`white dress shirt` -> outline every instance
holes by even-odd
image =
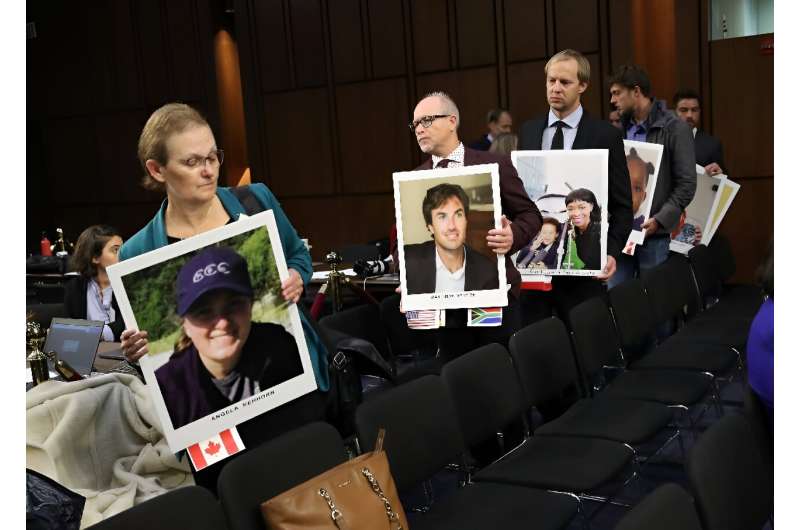
[[[448,155],[444,157],[439,157],[435,155],[432,155],[432,167],[436,168],[439,162],[444,159],[449,160],[448,166],[449,168],[458,167],[464,167],[464,161],[465,150],[463,143],[459,142],[458,146]]]
[[[577,109],[563,119],[556,116],[552,109],[548,113],[548,126],[543,130],[542,141],[542,150],[550,150],[552,141],[556,131],[555,122],[561,121],[568,126],[562,127],[562,131],[564,139],[564,150],[571,150],[576,136],[578,126],[583,114],[583,110],[580,104]]]
[[[464,292],[465,282],[466,249],[464,249],[464,259],[461,267],[454,272],[450,272],[439,256],[438,247],[435,250],[436,274],[436,279],[435,292]]]

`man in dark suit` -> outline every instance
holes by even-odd
[[[723,152],[721,142],[715,137],[699,129],[701,121],[701,102],[700,97],[695,91],[686,89],[677,91],[673,98],[673,103],[678,117],[689,125],[693,129],[696,163],[704,167],[708,175],[716,175],[724,172]]]
[[[445,360],[461,354],[483,344],[498,342],[506,344],[511,335],[520,328],[521,323],[518,297],[521,277],[509,257],[532,239],[541,230],[542,218],[538,209],[528,196],[508,155],[501,155],[465,148],[459,139],[457,131],[460,120],[458,108],[451,98],[443,92],[433,92],[424,97],[415,108],[412,121],[409,125],[422,151],[432,156],[416,169],[420,170],[438,167],[459,167],[482,164],[498,163],[499,169],[499,182],[502,213],[501,228],[490,229],[487,234],[487,245],[497,254],[505,257],[507,281],[509,285],[508,306],[504,308],[502,326],[495,328],[466,328],[466,312],[462,310],[447,310],[446,327],[438,330],[439,355]],[[396,227],[393,227],[390,246],[396,255]]]
[[[501,108],[489,110],[487,117],[487,127],[489,132],[468,146],[472,150],[489,151],[493,140],[503,133],[510,133],[512,128],[512,117],[509,111]]]
[[[561,317],[566,318],[568,312],[574,305],[603,292],[602,280],[608,280],[616,271],[616,262],[631,230],[632,220],[631,190],[621,131],[607,122],[588,115],[581,106],[581,96],[588,88],[590,77],[590,66],[588,60],[579,52],[568,49],[555,54],[545,66],[546,80],[546,93],[550,109],[548,115],[523,123],[520,134],[520,150],[577,149],[608,149],[608,214],[607,259],[605,268],[597,278],[573,277],[553,277],[552,302]],[[530,320],[548,316],[551,309],[544,295],[537,293],[527,297],[531,299],[527,305]]]
[[[422,204],[422,210],[426,225],[434,240],[418,244],[404,245],[407,290],[409,294],[415,294],[437,292],[456,292],[493,289],[498,289],[499,283],[496,257],[493,261],[466,245],[469,208],[469,198],[460,185],[444,183],[428,189]]]

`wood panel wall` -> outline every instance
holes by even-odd
[[[451,94],[459,106],[462,120],[459,134],[468,143],[484,133],[486,111],[497,106],[509,107],[517,125],[547,110],[543,68],[550,55],[568,46],[587,54],[592,64],[592,83],[584,98],[584,108],[596,115],[606,114],[608,105],[604,80],[613,67],[631,58],[630,37],[617,35],[620,12],[631,9],[628,0],[235,0],[236,24],[243,80],[252,180],[269,183],[301,234],[311,240],[313,256],[319,260],[330,248],[387,237],[394,218],[391,173],[415,168],[423,159],[407,125],[416,102],[428,91],[443,90]]]
[[[710,45],[710,58],[711,125],[715,135],[719,137],[723,145],[725,161],[729,176],[742,186],[719,230],[731,240],[737,262],[736,281],[753,283],[757,268],[768,252],[768,245],[774,230],[774,59],[772,55],[763,55],[760,51],[761,36],[714,41]]]
[[[462,112],[461,138],[468,142],[483,134],[485,111],[496,106],[509,107],[517,129],[523,121],[546,111],[543,66],[551,54],[570,46],[588,55],[592,65],[592,83],[583,100],[588,112],[604,116],[608,109],[606,78],[619,64],[638,61],[652,74],[654,96],[669,100],[678,87],[698,88],[705,101],[704,126],[722,139],[731,173],[744,187],[722,229],[733,240],[743,279],[748,279],[761,256],[746,257],[766,237],[754,233],[748,220],[757,204],[772,221],[772,159],[757,145],[772,149],[772,91],[764,88],[764,79],[772,80],[771,59],[763,60],[747,39],[707,43],[707,5],[703,0],[287,0],[234,0],[235,15],[226,14],[222,0],[77,0],[72,3],[29,1],[26,20],[36,22],[38,38],[27,41],[28,81],[27,118],[28,249],[38,248],[38,231],[63,226],[72,240],[89,223],[114,223],[129,237],[151,217],[163,197],[141,189],[135,141],[150,111],[169,101],[182,100],[203,110],[221,139],[217,73],[213,45],[218,28],[227,28],[239,54],[247,146],[222,146],[246,154],[254,182],[268,182],[302,235],[310,239],[317,260],[329,249],[386,237],[394,218],[391,172],[412,169],[423,160],[407,125],[416,101],[429,90],[451,92]],[[745,101],[760,101],[760,106],[747,107]]]
[[[63,227],[68,238],[74,242],[85,227],[97,223],[112,223],[127,237],[143,226],[158,208],[163,196],[145,191],[139,184],[142,173],[136,154],[138,135],[151,111],[169,101],[183,101],[199,108],[217,129],[218,117],[212,42],[214,9],[208,0],[78,0],[71,2],[32,1],[27,3],[27,20],[36,23],[37,37],[27,41],[27,251],[37,250],[40,231],[45,229],[53,240],[55,227]]]

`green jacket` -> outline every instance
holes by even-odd
[[[296,269],[306,285],[310,280],[313,272],[310,254],[275,197],[264,184],[259,183],[250,185],[250,189],[265,209],[273,211],[288,268]],[[153,219],[144,227],[124,243],[119,252],[119,260],[125,260],[164,246],[168,244],[165,222],[165,213],[167,206],[166,198]],[[319,338],[301,311],[300,316],[302,322],[317,383],[320,390],[327,391],[329,387],[327,364],[327,350]],[[244,207],[228,187],[218,187],[217,194],[229,216],[236,220],[240,214],[246,213]]]

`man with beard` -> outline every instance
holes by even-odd
[[[668,258],[670,233],[678,224],[681,213],[691,201],[695,193],[696,181],[694,144],[690,127],[667,108],[665,102],[651,97],[651,87],[649,77],[643,69],[635,65],[622,65],[610,80],[610,102],[622,112],[621,120],[627,139],[660,144],[664,147],[649,217],[641,225],[646,237],[644,244],[638,247],[633,257],[625,256],[619,281],[632,277],[635,269],[649,269],[657,266]]]

